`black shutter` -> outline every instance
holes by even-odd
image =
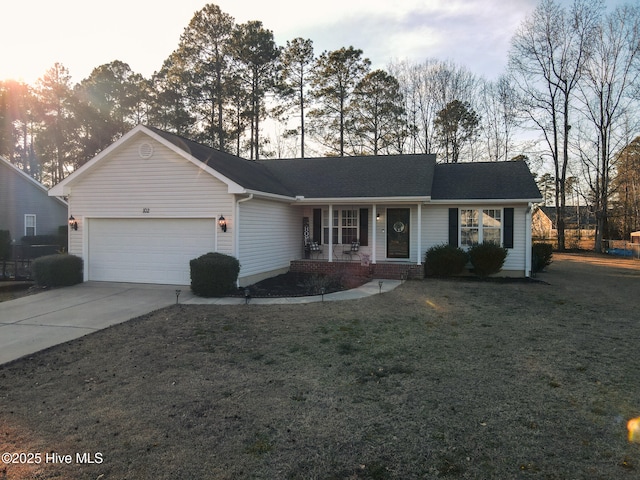
[[[320,245],[322,242],[322,209],[313,209],[313,230],[312,234],[313,236],[312,240]]]
[[[368,227],[369,223],[368,210],[367,208],[361,208],[359,212],[360,232],[360,236],[359,240],[361,246],[368,246]]]
[[[449,208],[449,246],[459,247],[458,234],[458,208]]]
[[[504,248],[514,248],[514,208],[504,208],[504,219],[503,240]]]

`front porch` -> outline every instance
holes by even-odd
[[[418,265],[414,263],[390,262],[373,263],[349,261],[336,261],[330,262],[325,259],[316,260],[312,259],[300,259],[291,261],[290,268],[291,272],[327,275],[344,275],[358,277],[402,280],[409,279],[422,279],[424,275],[423,265]]]

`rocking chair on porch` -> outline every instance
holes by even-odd
[[[322,255],[322,249],[318,243],[316,242],[312,242],[309,246],[309,250],[312,257],[313,259],[313,255],[316,255],[316,259]]]
[[[360,259],[359,248],[360,244],[359,241],[355,241],[351,243],[351,248],[348,250],[344,250],[343,253],[343,258],[348,258],[350,262],[351,261],[352,261],[355,256],[359,261]]]

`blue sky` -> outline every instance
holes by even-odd
[[[324,0],[309,7],[307,2],[296,0],[218,0],[217,4],[240,23],[250,20],[261,20],[265,27],[272,30],[279,46],[296,37],[310,38],[314,43],[316,53],[351,46],[362,49],[376,68],[384,68],[392,59],[406,59],[417,62],[433,57],[464,65],[477,74],[495,78],[504,70],[511,36],[524,19],[535,8],[536,0]],[[185,0],[165,2],[154,0],[112,0],[108,2],[91,2],[76,0],[7,0],[0,9],[3,20],[0,30],[0,79],[15,78],[32,84],[57,61],[69,69],[75,83],[89,75],[94,67],[116,60],[124,61],[137,73],[150,77],[177,46],[180,35],[196,11],[208,3],[201,0]]]

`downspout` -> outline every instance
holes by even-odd
[[[529,201],[525,214],[525,277],[531,277],[532,261],[532,234],[531,230],[532,226],[532,210],[533,204]]]
[[[240,249],[239,242],[240,234],[239,236],[240,218],[240,203],[246,202],[252,200],[255,194],[249,194],[249,196],[236,201],[235,209],[234,222],[234,248],[235,256],[240,263]],[[237,282],[237,287],[240,288],[239,281],[239,276]]]

